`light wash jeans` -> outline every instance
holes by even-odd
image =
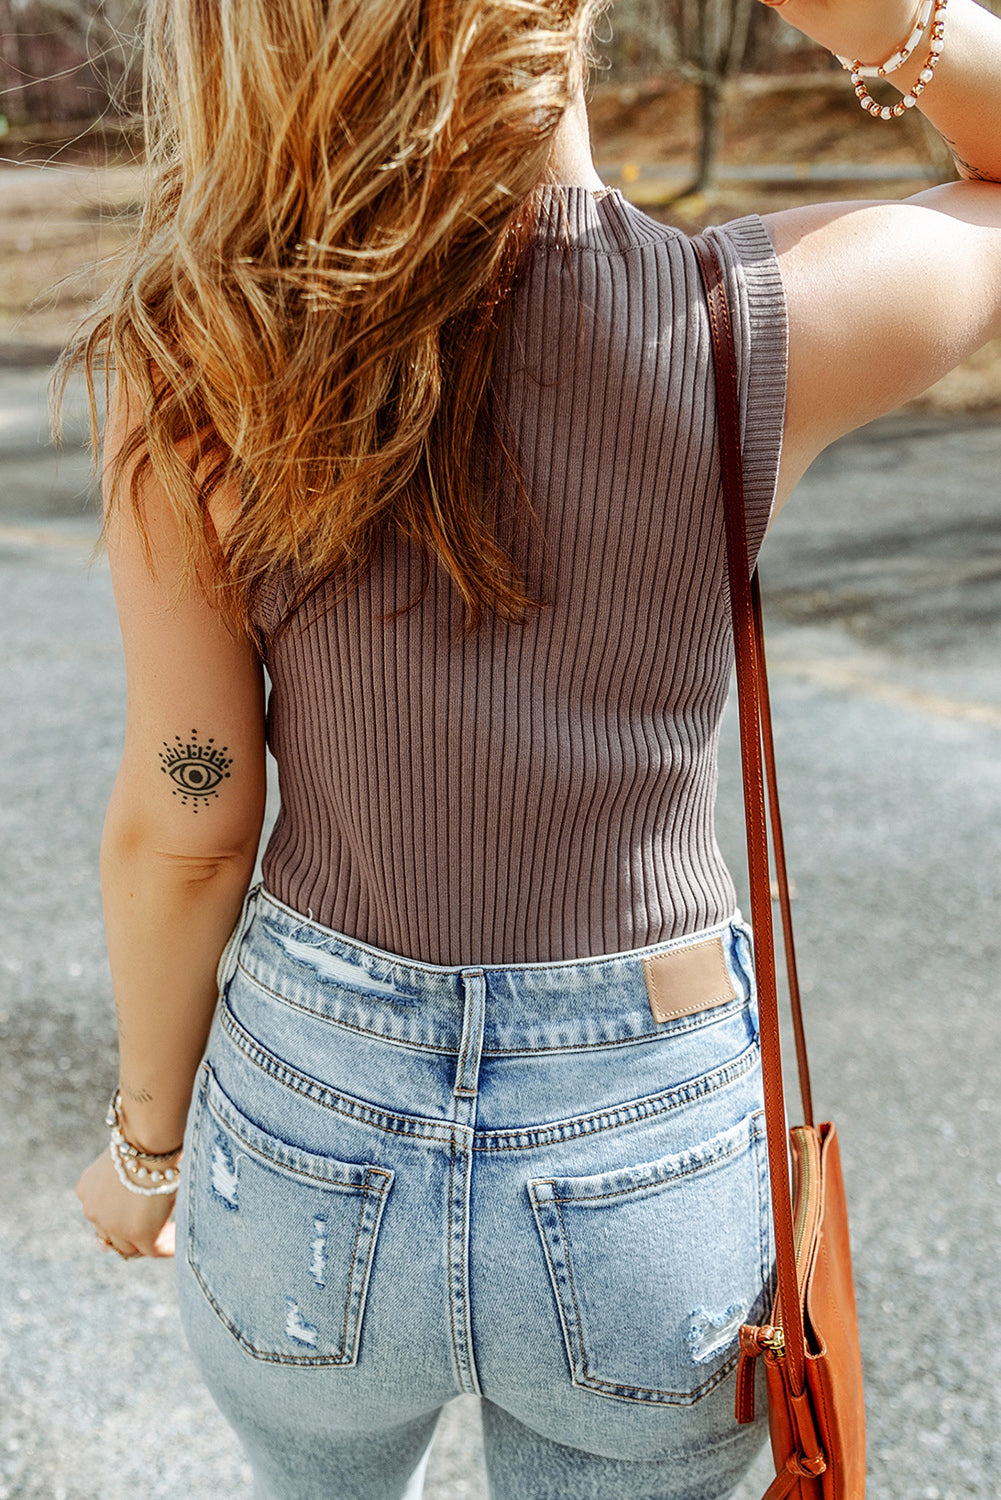
[[[209,1389],[246,1449],[260,1500],[416,1500],[441,1405],[464,1391],[481,1396],[486,1463],[493,1500],[713,1500],[730,1494],[765,1439],[763,1398],[755,1425],[737,1427],[733,1413],[738,1324],[763,1314],[773,1283],[773,1255],[756,1014],[748,930],[737,917],[719,930],[736,998],[713,1009],[657,1023],[639,960],[704,935],[625,954],[546,964],[445,968],[402,959],[320,927],[256,889],[220,964],[221,998],[189,1115],[178,1217],[178,1274],[185,1331]]]

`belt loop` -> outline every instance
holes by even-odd
[[[236,923],[220,957],[216,972],[217,994],[222,995],[235,973],[240,945],[253,917],[259,892],[261,888],[259,884],[250,888],[246,894]]]
[[[483,1041],[485,1013],[485,978],[482,970],[468,970],[462,972],[464,1001],[462,1034],[456,1068],[456,1077],[453,1092],[456,1097],[462,1099],[475,1099],[478,1091],[478,1079]]]

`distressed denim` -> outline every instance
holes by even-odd
[[[220,1000],[189,1113],[178,1215],[177,1268],[185,1332],[209,1389],[245,1447],[262,1500],[419,1500],[430,1442],[442,1404],[464,1391],[480,1397],[492,1500],[710,1500],[729,1495],[765,1439],[763,1399],[757,1423],[737,1427],[733,1414],[738,1325],[763,1314],[774,1277],[757,1021],[748,931],[738,916],[720,929],[735,998],[719,1006],[658,1023],[652,1013],[640,959],[706,935],[623,954],[544,964],[442,968],[391,955],[316,925],[256,888],[220,964]]]

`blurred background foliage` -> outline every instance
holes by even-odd
[[[0,0],[0,102],[10,128],[96,120],[108,115],[127,117],[138,110],[141,60],[137,38],[144,0]],[[755,0],[614,0],[601,24],[601,50],[610,74],[624,81],[672,71],[690,76],[702,70],[770,72],[796,66],[800,55],[815,52]]]
[[[596,68],[589,91],[589,114],[598,173],[647,212],[690,233],[748,212],[776,210],[823,198],[898,197],[955,174],[949,152],[916,110],[889,128],[863,114],[837,61],[783,23],[776,11],[753,0],[613,0],[599,24]],[[145,0],[0,0],[0,363],[47,359],[105,282],[114,258],[133,238],[140,208],[142,155],[140,26]],[[933,391],[925,403],[940,409],[1001,409],[1001,344],[989,346]]]
[[[138,110],[141,58],[137,35],[142,13],[142,0],[0,0],[0,108],[10,130],[72,122],[98,121],[107,117],[126,117]]]
[[[139,35],[144,0],[0,0],[0,129],[11,148],[21,136],[58,143],[67,135],[60,127],[75,124],[89,137],[119,133],[134,137],[141,104],[141,55]],[[782,22],[777,11],[752,0],[613,0],[599,25],[600,63],[594,85],[611,82],[627,85],[656,78],[689,84],[697,91],[700,140],[695,186],[708,186],[719,145],[721,109],[727,82],[743,74],[772,76],[839,72],[836,61]],[[990,0],[991,9],[1001,10],[1001,0]]]
[[[4,151],[16,152],[22,140],[59,147],[117,137],[121,144],[139,144],[138,120],[141,104],[141,54],[138,36],[144,0],[0,0],[0,132],[5,138]],[[613,0],[600,23],[600,61],[593,87],[647,83],[654,78],[692,88],[698,136],[691,158],[695,173],[689,188],[700,191],[710,186],[720,149],[723,105],[728,83],[742,75],[789,76],[839,72],[837,62],[782,22],[776,11],[753,0]],[[1001,0],[990,0],[994,9],[1001,9]]]

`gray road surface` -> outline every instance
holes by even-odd
[[[1001,427],[898,419],[869,428],[819,460],[768,542],[765,563],[777,727],[810,1032],[821,1112],[839,1121],[849,1184],[868,1381],[872,1500],[981,1500],[1001,1493],[1001,1031],[998,1014],[1001,775]],[[0,832],[5,876],[0,894],[0,1089],[0,1309],[0,1500],[242,1500],[250,1491],[234,1443],[200,1387],[175,1323],[170,1265],[100,1257],[71,1191],[78,1171],[105,1142],[101,1114],[115,1071],[113,1016],[101,934],[97,868],[99,828],[121,745],[123,693],[120,647],[105,567],[84,567],[96,526],[87,496],[87,456],[73,444],[58,463],[41,447],[43,371],[0,370]],[[426,1500],[485,1497],[475,1400],[464,1398],[446,1411],[433,1456]],[[738,867],[740,814],[732,713],[724,741],[720,839]],[[762,1466],[739,1500],[757,1500],[766,1484]]]

